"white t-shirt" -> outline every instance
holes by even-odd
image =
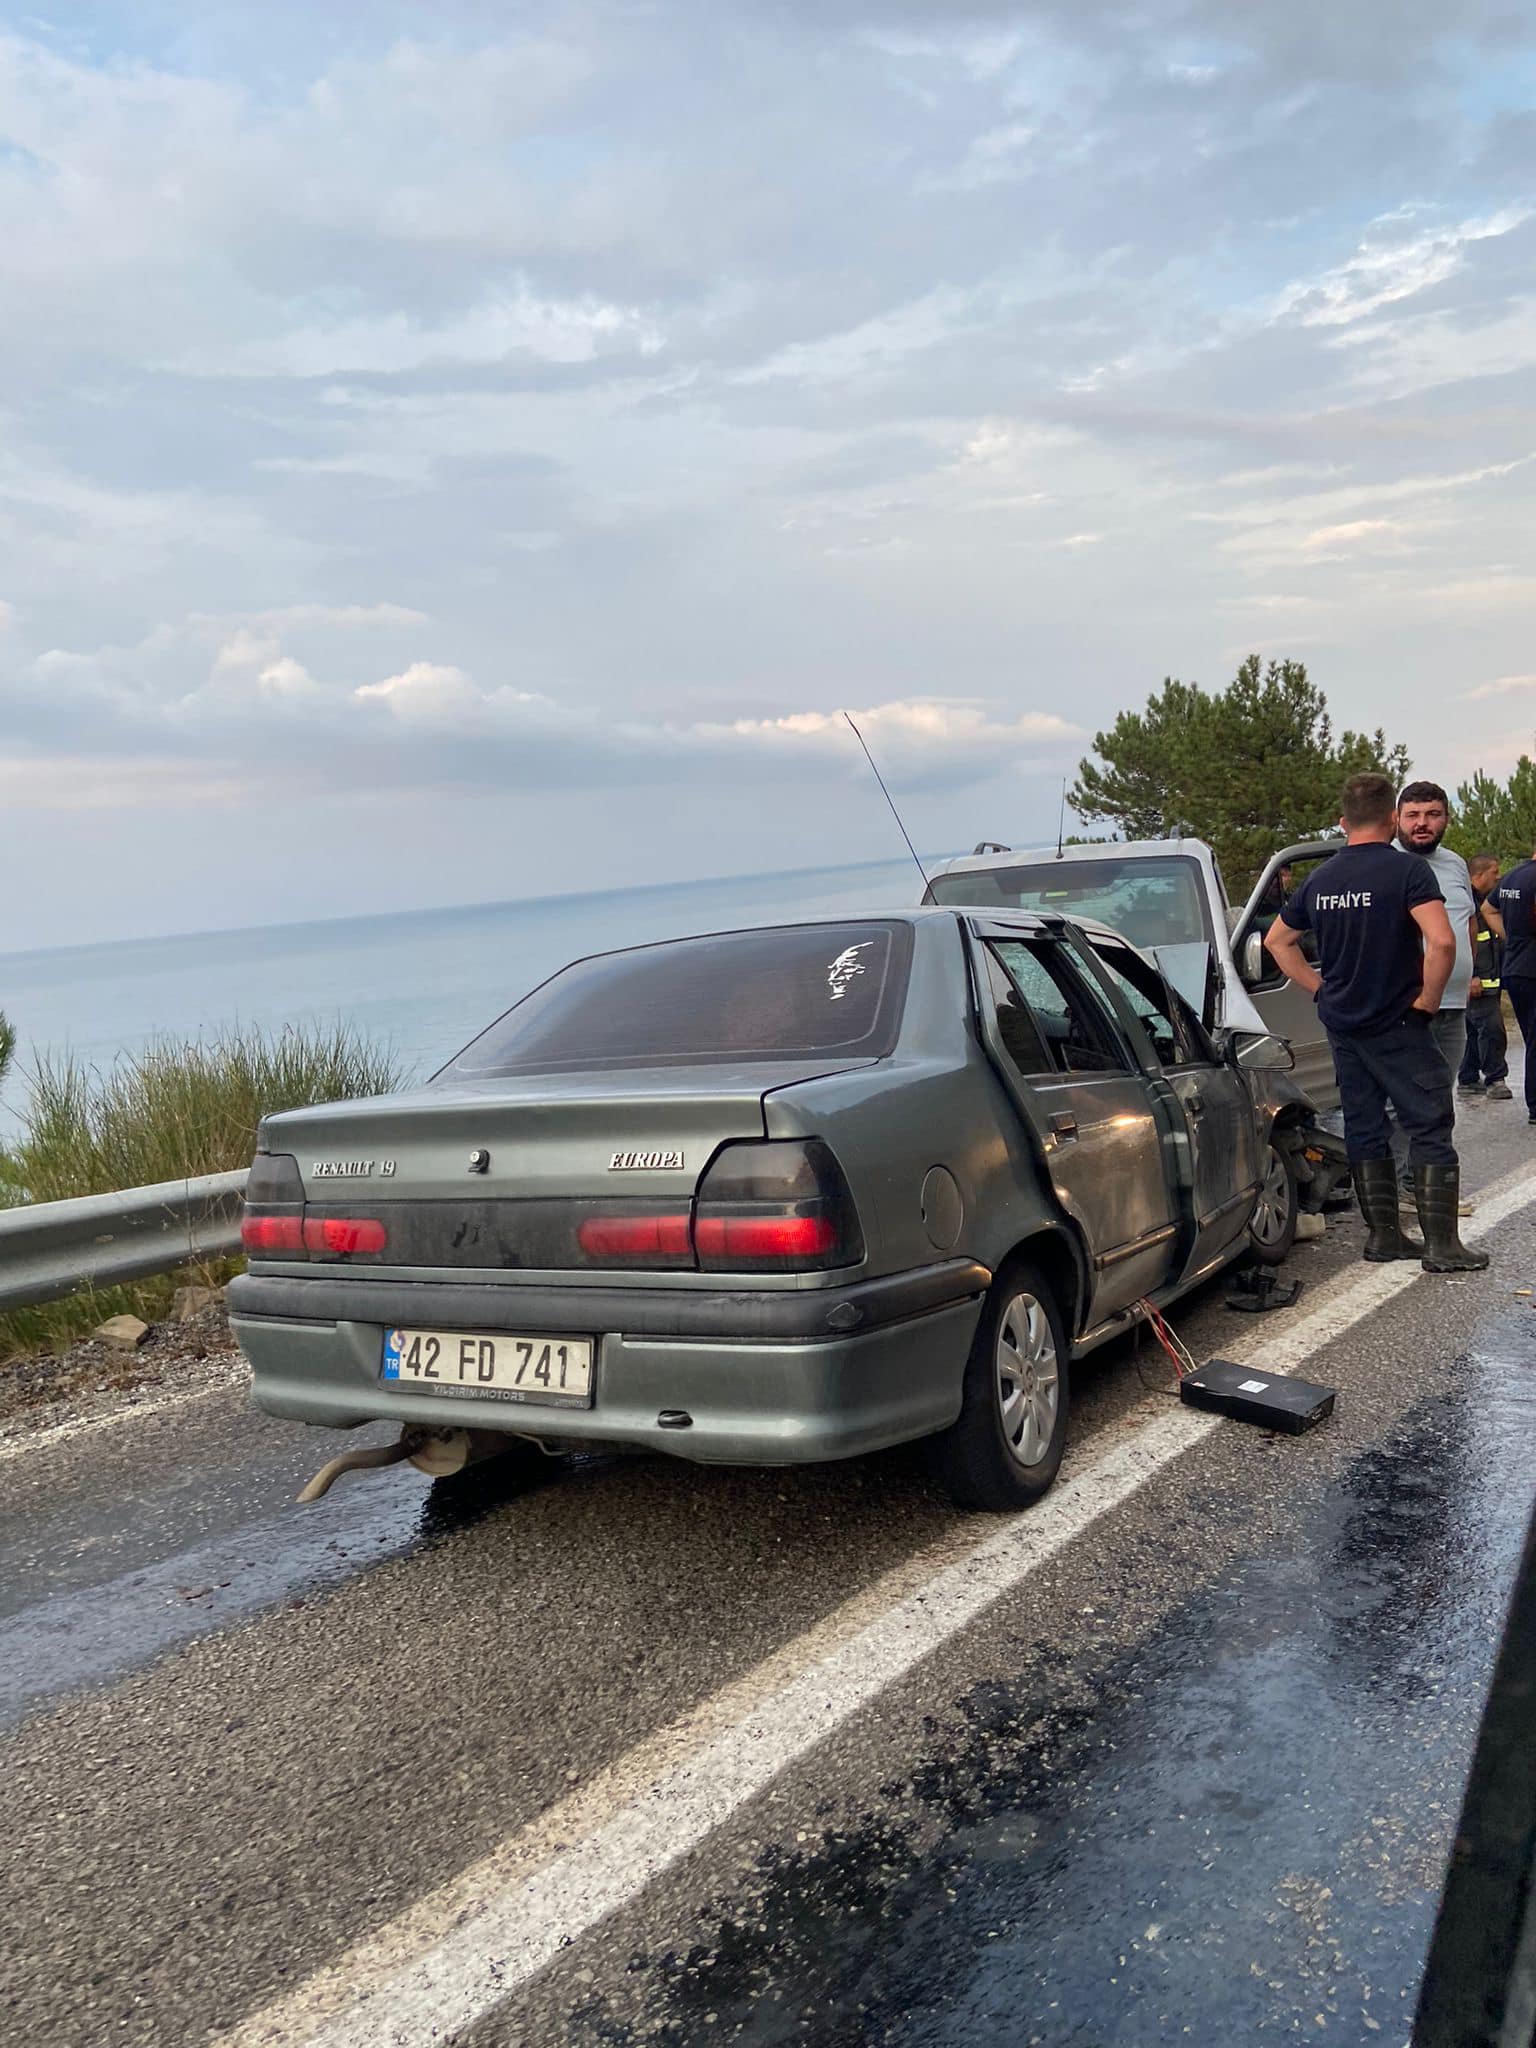
[[[1465,859],[1442,844],[1431,853],[1421,855],[1430,865],[1441,888],[1456,945],[1456,959],[1440,1005],[1444,1009],[1465,1009],[1474,960],[1470,922],[1477,908]],[[1395,843],[1400,851],[1417,852],[1399,841]]]

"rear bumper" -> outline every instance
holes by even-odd
[[[253,1367],[253,1397],[270,1414],[323,1426],[346,1427],[376,1419],[649,1449],[705,1462],[771,1464],[813,1462],[857,1455],[942,1429],[958,1414],[963,1371],[990,1274],[974,1262],[956,1260],[883,1280],[802,1292],[657,1290],[370,1280],[360,1276],[245,1276],[230,1284],[231,1327]],[[379,1381],[383,1329],[391,1325],[592,1335],[597,1341],[593,1407],[575,1410],[398,1389]],[[662,1414],[688,1416],[688,1426],[663,1426]]]

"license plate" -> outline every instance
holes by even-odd
[[[594,1342],[589,1339],[493,1333],[392,1328],[385,1331],[381,1379],[401,1389],[564,1407],[590,1407]]]

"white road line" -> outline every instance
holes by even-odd
[[[1324,1293],[1309,1309],[1272,1336],[1260,1327],[1238,1352],[1239,1357],[1262,1351],[1266,1367],[1287,1373],[1377,1307],[1396,1297],[1423,1277],[1417,1262],[1404,1261],[1367,1268],[1346,1268],[1346,1278]],[[1461,1222],[1462,1240],[1474,1244],[1536,1199],[1536,1167],[1521,1168],[1475,1193],[1475,1214]],[[1430,1276],[1433,1286],[1462,1285],[1451,1276]]]
[[[220,2038],[218,2048],[431,2048],[483,2016],[604,1919],[628,1904],[774,1779],[1073,1540],[1218,1427],[1221,1419],[1160,1401],[1139,1404],[1135,1417],[1154,1411],[1080,1473],[1065,1477],[1039,1507],[997,1529],[850,1632],[826,1624],[770,1661],[775,1673],[797,1659],[801,1667],[737,1716],[658,1771],[574,1842],[543,1819],[280,2001]],[[1407,1262],[1359,1272],[1272,1336],[1260,1330],[1230,1349],[1277,1372],[1292,1371],[1421,1278],[1419,1266]],[[1479,1239],[1536,1199],[1536,1176],[1524,1168],[1483,1191],[1462,1236]],[[713,1717],[701,1713],[675,1733],[696,1732]],[[611,1783],[635,1775],[620,1769],[606,1775]]]

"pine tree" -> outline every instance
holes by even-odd
[[[1229,687],[1216,693],[1169,677],[1140,712],[1122,712],[1109,730],[1095,735],[1094,746],[1104,765],[1085,759],[1068,800],[1084,819],[1110,821],[1119,839],[1162,838],[1180,831],[1210,842],[1233,891],[1242,891],[1279,847],[1335,828],[1342,785],[1353,774],[1376,768],[1401,783],[1409,767],[1405,748],[1388,742],[1383,731],[1334,733],[1324,694],[1309,678],[1302,662],[1271,660],[1265,667],[1255,654],[1244,662]]]
[[[1536,844],[1536,760],[1522,754],[1506,783],[1501,784],[1482,770],[1457,788],[1447,843],[1466,858],[1483,851],[1496,855],[1504,870],[1531,857]]]

